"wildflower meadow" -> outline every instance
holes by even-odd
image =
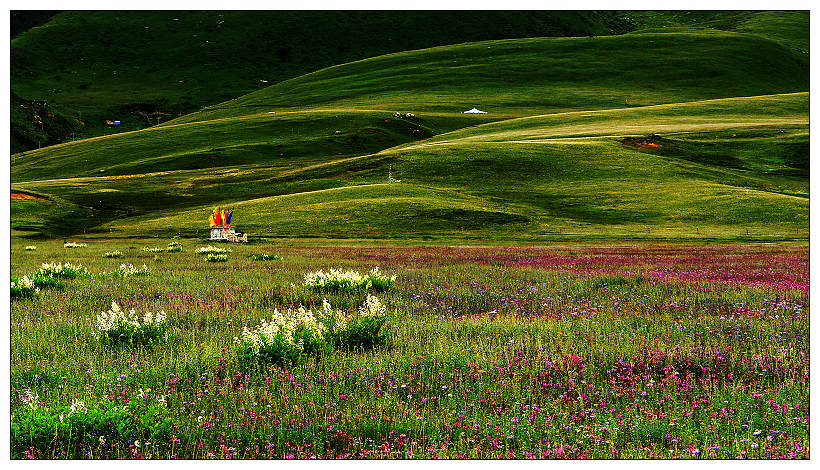
[[[809,458],[809,249],[800,245],[473,247],[300,247],[254,243],[215,247],[196,240],[88,240],[73,245],[38,240],[36,250],[12,239],[11,255],[10,446],[12,459],[280,459],[335,458],[562,459],[603,458],[760,459]]]

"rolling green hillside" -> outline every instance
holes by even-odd
[[[342,177],[348,186],[256,199],[232,204],[242,228],[258,236],[393,237],[474,237],[486,239],[552,238],[570,235],[648,238],[728,238],[749,236],[766,239],[806,235],[808,224],[808,146],[807,93],[723,100],[587,113],[586,118],[594,123],[575,127],[566,115],[502,121],[440,136],[421,144],[400,146],[369,157],[326,164],[304,176],[313,181]],[[118,233],[205,235],[206,207],[177,214],[129,219],[107,224],[103,227]],[[637,147],[602,131],[629,136],[637,124],[641,135],[656,121],[665,138],[647,137],[658,146]],[[387,165],[404,181],[399,184],[382,184]],[[779,157],[769,149],[791,148]],[[674,129],[675,116],[683,118],[680,129]],[[767,110],[751,115],[751,108]]]
[[[639,31],[662,28],[667,29],[684,27],[688,28],[697,27],[756,34],[776,41],[807,57],[809,50],[809,37],[806,33],[809,29],[809,11],[719,11],[697,10],[692,11],[672,10],[670,11],[639,11],[625,12],[625,18]]]
[[[15,156],[11,181],[63,178],[108,174],[121,175],[143,172],[259,164],[276,164],[283,160],[332,158],[370,153],[458,128],[496,120],[581,109],[618,108],[714,98],[800,91],[808,88],[808,69],[784,47],[759,37],[714,31],[706,33],[647,34],[589,38],[557,38],[492,41],[393,54],[330,68],[300,77],[146,130],[64,144]],[[462,115],[461,111],[477,105],[490,113],[482,116]],[[393,111],[414,111],[416,118],[395,118]]]
[[[40,195],[42,199],[12,199],[12,228],[47,235],[115,233],[119,236],[204,235],[208,209],[218,203],[236,208],[236,225],[257,237],[516,239],[614,238],[783,240],[808,236],[809,101],[807,60],[802,54],[764,36],[715,29],[678,29],[611,36],[485,41],[389,54],[320,70],[146,129],[87,139],[14,155],[11,168],[12,191]],[[464,115],[461,111],[476,106],[489,112],[485,115]],[[389,169],[402,183],[386,184]]]
[[[617,12],[523,11],[477,11],[473,12],[385,11],[65,11],[50,17],[30,14],[15,21],[17,34],[11,42],[11,90],[26,99],[48,102],[52,112],[83,121],[82,136],[89,137],[144,128],[169,119],[320,68],[392,52],[480,40],[540,36],[580,36],[615,34],[628,31],[631,27]],[[36,147],[19,138],[11,153]],[[119,127],[105,126],[105,120],[122,120]]]
[[[192,12],[170,11],[74,11],[56,12],[12,11],[11,74],[12,91],[25,99],[48,103],[50,113],[80,122],[72,134],[44,125],[40,138],[17,137],[18,130],[31,128],[36,119],[12,113],[12,153],[66,141],[150,127],[178,116],[321,68],[393,52],[490,39],[569,36],[595,38],[638,30],[666,32],[695,28],[749,33],[780,43],[795,53],[802,62],[808,64],[808,11],[642,11],[638,12],[570,11],[435,11],[373,12],[351,11],[262,11]],[[105,125],[105,120],[121,120],[120,126]]]
[[[171,121],[177,123],[237,116],[268,111],[317,107],[372,108],[376,103],[381,109],[420,112],[459,112],[474,106],[503,117],[510,117],[582,109],[617,108],[728,97],[804,91],[808,90],[808,65],[803,59],[779,44],[756,36],[711,30],[704,32],[649,33],[589,38],[544,38],[483,42],[391,54],[317,71]]]
[[[704,237],[729,238],[746,235],[767,239],[805,234],[808,226],[808,94],[800,93],[532,117],[492,123],[448,133],[414,144],[401,145],[375,154],[312,163],[293,161],[276,166],[248,166],[215,172],[206,170],[175,171],[127,176],[108,176],[13,184],[13,188],[44,194],[58,194],[81,207],[93,209],[87,228],[111,219],[97,230],[124,235],[203,235],[209,205],[223,202],[236,209],[237,225],[257,236],[396,237],[466,237],[503,239],[576,236],[699,238]],[[658,145],[643,147],[630,144],[621,136],[654,134],[661,131],[664,137],[643,137]],[[388,167],[403,183],[384,185]],[[56,213],[45,228],[55,230],[63,219]],[[123,214],[116,210],[145,216],[115,220]],[[180,208],[200,205],[195,209],[177,214]]]

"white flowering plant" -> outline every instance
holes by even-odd
[[[228,256],[225,254],[208,254],[206,258],[207,262],[225,262],[228,260]]]
[[[364,274],[351,270],[344,271],[339,269],[331,268],[326,271],[322,269],[309,273],[304,276],[304,285],[314,290],[326,292],[343,293],[358,293],[373,290],[379,292],[388,290],[394,286],[395,280],[395,275],[389,276],[383,274],[377,267],[369,272]]]
[[[369,294],[364,303],[355,314],[346,320],[343,328],[337,328],[337,335],[336,342],[339,347],[350,350],[365,350],[384,345],[387,339],[382,329],[387,319],[386,308],[377,297]]]
[[[178,242],[173,241],[168,244],[168,247],[164,250],[167,252],[180,252],[184,251],[182,249],[183,245],[182,244]]]
[[[35,284],[34,280],[26,275],[20,278],[11,277],[11,286],[10,295],[11,299],[32,298],[39,293],[39,289]]]
[[[118,250],[114,250],[116,251],[106,252],[101,256],[104,258],[123,258],[124,254]]]
[[[221,254],[230,253],[232,249],[226,248],[215,247],[213,246],[209,245],[207,246],[198,248],[195,251],[196,254]]]
[[[87,244],[83,243],[70,242],[66,242],[65,244],[64,242],[64,248],[80,248],[87,247]]]
[[[38,392],[28,389],[19,396],[20,400],[22,404],[30,410],[36,410],[44,404],[41,401]]]
[[[33,245],[28,245],[30,246],[25,246],[25,251],[34,251],[38,248],[37,247]]]
[[[112,276],[117,277],[142,276],[151,273],[147,265],[143,264],[142,268],[137,268],[131,264],[122,264],[110,273]]]
[[[105,344],[122,344],[147,346],[169,339],[170,327],[165,312],[161,311],[157,313],[147,312],[140,317],[132,308],[128,314],[113,301],[110,310],[97,314],[93,335]]]
[[[163,247],[145,247],[141,250],[145,252],[154,253],[165,252],[166,249]]]
[[[37,278],[45,278],[49,277],[57,279],[76,279],[74,278],[89,276],[88,270],[81,265],[73,265],[70,263],[59,263],[53,262],[51,263],[43,263],[39,269],[34,273],[32,277]]]
[[[252,255],[252,260],[255,261],[263,261],[278,260],[282,258],[279,255],[275,254],[260,253],[262,254],[256,254]]]
[[[329,350],[329,345],[325,339],[327,328],[313,311],[300,307],[295,310],[290,309],[284,313],[274,310],[271,320],[262,320],[261,324],[253,328],[244,328],[241,336],[234,339],[240,364],[244,367],[265,364],[283,365],[296,364],[303,358],[313,356],[320,356]]]
[[[275,310],[270,321],[264,320],[254,328],[244,328],[241,336],[234,338],[240,365],[246,368],[265,364],[284,365],[295,365],[308,356],[319,358],[334,348],[347,349],[368,349],[385,344],[386,337],[380,331],[386,320],[386,310],[377,297],[368,295],[364,303],[354,315],[348,315],[332,306],[324,298],[321,307],[315,310],[308,310],[301,306],[295,310],[290,309],[284,313]]]

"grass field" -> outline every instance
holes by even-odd
[[[73,164],[85,154],[107,175],[14,183],[12,189],[46,196],[55,195],[71,204],[59,205],[49,201],[14,200],[12,207],[16,227],[55,233],[76,233],[78,226],[90,232],[132,236],[203,236],[210,204],[228,204],[236,209],[238,226],[257,237],[508,239],[641,238],[720,240],[799,240],[808,237],[808,93],[796,93],[607,110],[550,114],[492,122],[463,128],[464,116],[420,114],[417,120],[399,119],[386,112],[368,112],[359,129],[384,129],[357,140],[363,148],[351,148],[357,132],[333,133],[333,114],[322,112],[271,117],[266,114],[170,126],[60,147],[29,156],[13,166],[13,178],[89,173],[91,165]],[[251,139],[255,127],[261,136],[269,129],[286,129],[295,122],[327,137],[310,140],[304,135],[268,144],[207,149],[210,136],[219,132],[223,143]],[[189,149],[201,131],[200,150],[184,156],[173,152],[174,145]],[[632,145],[624,139],[629,136],[652,140],[653,146]],[[404,182],[398,185],[385,185],[389,168]],[[120,156],[142,151],[146,159],[121,162]],[[30,207],[49,208],[37,225]],[[420,141],[413,138],[413,129],[421,129],[433,136]],[[193,164],[207,168],[146,171]],[[406,142],[378,152],[379,146],[402,141]],[[148,156],[161,147],[170,155]],[[104,143],[109,151],[96,152]]]
[[[434,459],[809,459],[809,321],[809,15],[808,11],[462,12],[92,12],[12,12],[12,131],[10,227],[10,457],[14,459]],[[250,243],[209,242],[208,218],[216,205],[233,211],[232,224]],[[487,114],[463,114],[474,106]]]
[[[41,112],[22,112],[12,103],[12,153],[76,139],[150,127],[178,116],[325,67],[394,52],[484,40],[533,37],[595,37],[645,31],[715,30],[752,34],[779,43],[805,59],[808,55],[808,11],[579,11],[390,12],[325,12],[277,11],[273,12],[151,11],[71,11],[57,12],[13,11],[12,16],[12,91],[24,99],[49,103]],[[118,119],[123,123],[119,126],[106,126],[103,121]],[[315,32],[306,36],[297,33],[306,30]]]
[[[11,275],[31,274],[42,262],[65,261],[86,266],[91,276],[67,281],[62,289],[43,289],[35,298],[11,303],[11,458],[322,458],[345,457],[386,458],[807,458],[809,454],[808,247],[791,246],[666,246],[446,248],[302,247],[232,244],[227,262],[210,263],[194,250],[205,243],[180,238],[181,252],[149,253],[142,248],[165,247],[169,240],[105,240],[70,249],[57,242],[37,242],[35,250],[22,250],[28,242],[12,241]],[[340,350],[290,366],[242,369],[233,338],[279,309],[320,305],[323,297],[349,313],[362,303],[364,293],[319,293],[301,284],[305,273],[330,266],[367,272],[374,266],[396,277],[395,288],[377,294],[387,308],[386,345],[367,350]],[[149,346],[111,345],[94,336],[96,316],[114,301],[127,310],[166,312],[172,339]],[[123,277],[109,275],[119,264],[147,265],[148,275]],[[251,254],[276,253],[280,259],[253,262]],[[124,254],[120,260],[101,257],[114,249]]]
[[[250,92],[325,67],[392,52],[473,41],[520,37],[605,35],[626,32],[631,26],[616,12],[542,11],[538,12],[494,11],[474,12],[374,11],[65,11],[45,20],[35,12],[14,12],[34,16],[33,21],[12,38],[12,90],[25,99],[48,101],[48,111],[75,121],[75,128],[68,131],[47,121],[41,126],[30,125],[38,120],[33,115],[12,115],[12,153],[37,148],[38,140],[45,146],[70,140],[73,129],[78,137],[90,137],[144,128]],[[121,126],[105,126],[104,120],[121,120]],[[461,27],[451,28],[456,21]]]

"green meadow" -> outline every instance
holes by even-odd
[[[506,458],[803,459],[809,457],[809,344],[808,249],[804,246],[716,246],[382,247],[273,246],[269,244],[231,244],[223,262],[209,262],[201,251],[207,242],[188,239],[124,239],[84,240],[85,247],[65,248],[62,241],[12,242],[11,276],[29,275],[46,262],[69,262],[89,273],[11,303],[11,458],[59,459],[412,458]],[[296,356],[291,363],[265,363],[249,368],[237,337],[282,313],[302,307],[317,312],[324,299],[354,320],[367,295],[375,295],[384,306],[383,343],[375,347],[336,347],[324,353]],[[376,266],[396,284],[382,291],[318,291],[306,285],[305,274],[332,267],[366,273]],[[103,315],[113,304],[143,321],[145,312],[154,312],[168,336],[151,342],[111,341]],[[138,274],[122,276],[121,264],[131,265]],[[181,250],[167,251],[170,242],[181,243]],[[121,258],[103,256],[117,250]]]
[[[806,459],[810,458],[809,140],[809,11],[453,12],[228,12],[12,11],[10,266],[10,459]],[[216,206],[233,211],[232,224],[248,243],[211,242],[208,219]],[[474,106],[487,114],[464,114]]]
[[[12,200],[12,226],[23,234],[54,236],[109,233],[119,236],[203,236],[208,209],[217,204],[236,207],[236,224],[253,236],[385,240],[405,237],[416,239],[554,240],[558,239],[799,240],[808,237],[808,68],[804,54],[763,35],[713,29],[681,27],[611,36],[511,39],[461,44],[394,53],[319,70],[146,129],[61,144],[12,156],[12,190],[40,196],[41,200]],[[461,112],[477,105],[488,114],[467,116]],[[386,184],[391,167],[398,186]]]

